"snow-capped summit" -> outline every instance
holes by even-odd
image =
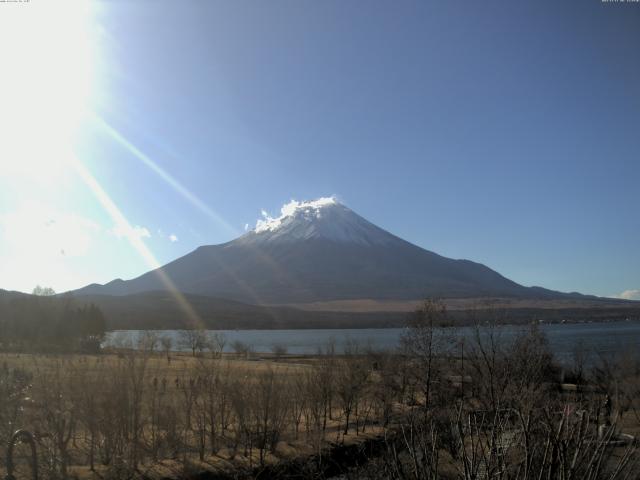
[[[255,229],[239,239],[244,242],[255,243],[264,243],[269,242],[288,243],[302,240],[321,239],[337,242],[364,245],[390,245],[401,240],[371,223],[337,201],[336,197],[323,197],[316,200],[300,202],[293,199],[282,207],[280,217],[271,217],[263,210],[263,218],[258,220]]]

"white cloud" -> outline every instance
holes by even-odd
[[[170,242],[174,243],[178,241],[179,240],[177,236],[174,234],[170,234],[168,238],[169,238]]]
[[[264,231],[272,231],[278,228],[283,220],[288,217],[293,216],[297,211],[312,212],[319,216],[320,209],[325,206],[336,204],[338,200],[333,196],[329,197],[322,197],[314,201],[302,202],[292,200],[288,203],[282,206],[281,211],[281,215],[277,217],[271,217],[263,208],[261,212],[263,219],[257,219],[255,230],[257,234]]]
[[[112,228],[111,232],[118,238],[126,238],[133,239],[150,238],[151,234],[147,228],[138,225],[134,226],[131,226],[123,224],[118,224]]]
[[[249,225],[247,222],[244,226],[244,231],[248,231],[249,229]]]
[[[133,233],[140,238],[149,238],[152,236],[151,235],[148,229],[144,227],[141,227],[137,225],[133,227]]]
[[[630,290],[623,291],[623,292],[616,296],[621,299],[632,300],[640,300],[640,289],[630,289]]]

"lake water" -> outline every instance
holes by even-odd
[[[391,350],[397,348],[401,336],[405,330],[400,328],[388,329],[344,329],[288,330],[225,330],[215,331],[225,335],[227,342],[225,351],[232,352],[231,344],[237,340],[249,345],[256,352],[270,352],[273,345],[284,345],[290,354],[314,354],[330,342],[335,342],[336,349],[339,353],[347,342],[355,342],[363,346],[370,346],[376,349]],[[551,349],[560,361],[572,358],[578,344],[593,355],[609,355],[618,351],[630,351],[640,354],[640,322],[627,321],[623,322],[564,324],[541,324],[539,329],[546,334]],[[142,332],[135,330],[109,332],[105,343],[128,341],[135,342]],[[514,326],[505,326],[500,328],[500,335],[506,340],[513,338],[526,327]],[[174,350],[179,350],[180,331],[169,330],[158,333],[173,337]],[[455,334],[461,337],[471,338],[473,330],[469,327],[455,329]]]

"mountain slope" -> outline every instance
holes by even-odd
[[[485,266],[468,260],[453,260],[413,245],[372,224],[330,197],[306,203],[292,202],[283,208],[280,217],[260,220],[254,230],[228,243],[201,247],[161,268],[179,291],[191,294],[217,297],[254,304],[275,304],[357,299],[403,300],[437,296],[449,298],[480,297],[558,298],[569,295],[538,288],[523,287]],[[157,272],[152,271],[129,281],[116,280],[105,285],[94,284],[78,290],[76,294],[126,295],[167,289]]]

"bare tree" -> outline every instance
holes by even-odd
[[[434,381],[441,382],[442,364],[439,360],[447,354],[453,342],[451,334],[445,331],[445,327],[450,326],[451,322],[448,317],[445,305],[438,301],[426,300],[411,318],[407,331],[401,340],[405,351],[415,364],[411,369],[417,384],[421,391],[424,408],[428,408],[432,399],[432,387]]]
[[[223,333],[219,332],[213,332],[210,337],[211,346],[215,349],[215,353],[218,358],[221,358],[225,347],[227,343],[227,338]]]
[[[340,400],[345,424],[344,431],[344,435],[348,434],[351,415],[354,411],[356,418],[356,433],[358,433],[358,426],[357,422],[360,399],[369,376],[369,369],[365,358],[361,353],[358,346],[355,342],[347,342],[345,348],[344,356],[340,363],[336,377],[336,392]]]
[[[168,363],[170,363],[171,359],[170,355],[173,345],[173,340],[171,336],[165,334],[165,335],[161,336],[160,339],[160,343],[163,351],[166,357]]]
[[[387,427],[390,423],[394,402],[402,400],[403,396],[402,387],[403,370],[402,359],[397,355],[387,352],[373,352],[369,354],[371,364],[375,364],[375,380],[372,385],[371,394],[376,403],[378,411],[378,416],[382,418],[383,427]]]
[[[74,373],[76,382],[84,387],[80,390],[79,401],[79,417],[84,428],[85,436],[88,436],[87,443],[89,444],[88,459],[90,470],[94,472],[97,445],[99,436],[99,397],[102,392],[102,387],[104,380],[104,369],[102,365],[98,364],[93,372],[86,369],[77,369]]]
[[[265,371],[259,373],[254,391],[255,395],[253,405],[253,412],[256,438],[260,454],[260,463],[264,465],[265,453],[268,449],[274,449],[284,428],[288,410],[287,391],[284,384],[282,375],[270,368]]]
[[[48,287],[43,287],[39,285],[38,285],[33,289],[32,294],[38,296],[52,296],[56,295],[56,293],[52,288]]]
[[[129,422],[131,434],[131,445],[129,461],[132,468],[136,471],[140,458],[140,450],[142,437],[145,426],[144,407],[146,388],[146,376],[148,357],[147,351],[138,355],[132,352],[124,358],[125,360],[124,365],[130,394],[129,397]]]
[[[192,329],[190,330],[184,330],[180,331],[180,335],[179,344],[182,348],[190,350],[195,358],[197,352],[202,352],[206,347],[207,343],[207,339],[206,332],[202,329]]]
[[[196,377],[189,375],[185,375],[177,380],[177,384],[181,402],[180,409],[183,414],[182,445],[182,458],[184,463],[186,460],[187,448],[189,444],[189,440],[191,435],[194,430],[194,416],[198,417],[194,413],[197,401],[200,395],[200,392]],[[193,373],[188,371],[188,374]]]
[[[219,378],[219,374],[212,361],[207,364],[200,362],[198,369],[198,377],[201,382],[201,399],[200,408],[203,416],[204,424],[204,434],[208,435],[211,455],[215,454],[217,450],[217,443],[219,432],[220,417],[218,409],[218,398],[221,393],[219,390],[220,385]],[[202,442],[201,458],[204,454],[204,442]]]
[[[295,439],[297,440],[299,436],[300,425],[308,405],[308,401],[306,380],[303,375],[297,374],[290,379],[287,385],[287,389],[289,398],[289,406],[290,416],[294,431]]]
[[[137,340],[137,345],[138,349],[148,354],[153,354],[155,351],[160,341],[160,336],[159,338],[158,332],[151,330],[145,330],[139,333]]]
[[[66,375],[72,365],[57,359],[45,370],[38,372],[36,394],[40,401],[38,407],[38,428],[41,433],[41,445],[46,453],[48,461],[47,469],[53,477],[58,474],[64,478],[68,476],[69,454],[69,444],[74,435],[78,419],[79,407],[78,391],[71,381],[73,375]]]

